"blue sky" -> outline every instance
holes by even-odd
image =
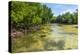
[[[51,7],[51,9],[55,16],[59,15],[60,14],[64,14],[62,13],[68,12],[72,13],[76,11],[75,10],[79,7],[77,5],[67,4],[58,4],[50,3],[46,3],[46,4],[50,9]]]

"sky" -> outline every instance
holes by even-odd
[[[73,13],[73,11],[74,13],[77,8],[78,10],[78,6],[77,5],[67,4],[58,4],[50,3],[46,3],[46,4],[50,9],[51,7],[51,9],[54,14],[54,16],[58,16],[59,14],[63,14],[67,12]]]

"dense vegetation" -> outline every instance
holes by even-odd
[[[10,8],[11,8],[11,10],[10,13],[12,14],[10,16],[11,16],[11,24],[13,28],[16,28],[17,29],[17,28],[21,28],[24,29],[25,28],[25,29],[29,29],[29,27],[31,27],[31,26],[40,25],[40,24],[45,24],[51,21],[50,20],[53,16],[51,9],[49,8],[46,5],[43,4],[40,4],[40,3],[32,3],[31,1],[30,3],[26,3],[26,2],[11,2]],[[25,28],[26,27],[26,28]]]
[[[75,12],[71,13],[69,12],[63,13],[65,14],[59,15],[57,16],[55,20],[55,18],[51,21],[54,22],[58,23],[62,23],[65,24],[63,23],[70,24],[77,24],[78,22],[78,10],[76,8]]]
[[[78,12],[77,8],[76,11],[73,13],[68,12],[64,14],[56,16],[53,16],[53,14],[51,8],[48,8],[45,4],[37,3],[29,2],[31,3],[26,2],[28,3],[24,2],[11,2],[11,5],[9,6],[11,9],[10,13],[12,14],[10,14],[11,20],[11,26],[16,29],[22,28],[23,29],[29,29],[29,27],[34,26],[35,26],[48,23],[60,23],[73,24],[77,24],[78,22],[78,17],[77,19],[78,14],[77,10]]]

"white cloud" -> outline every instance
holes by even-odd
[[[64,13],[68,12],[72,13],[76,11],[72,9],[68,9],[64,11],[59,14],[66,14]]]

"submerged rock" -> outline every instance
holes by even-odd
[[[39,36],[41,37],[46,37],[45,33],[44,35]]]
[[[75,25],[72,27],[77,28],[78,28],[78,25]]]

